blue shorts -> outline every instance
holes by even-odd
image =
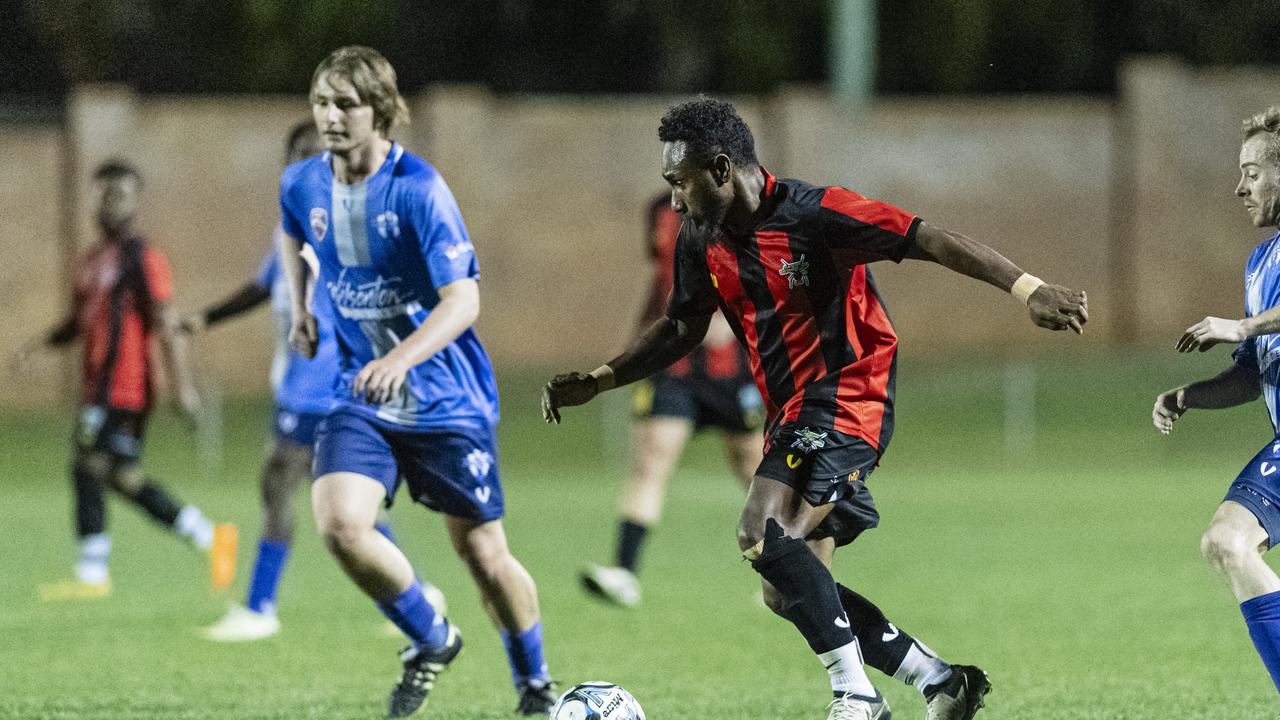
[[[1268,547],[1273,547],[1280,543],[1280,438],[1269,443],[1257,453],[1239,474],[1223,499],[1239,503],[1251,511],[1268,534]]]
[[[386,429],[355,413],[337,410],[326,417],[317,430],[313,475],[317,478],[336,472],[351,472],[369,477],[381,483],[386,489],[386,504],[390,508],[401,481],[407,484],[410,495],[415,501],[446,515],[484,522],[501,518],[504,513],[504,498],[499,479],[495,430],[491,427],[486,429],[412,431]]]
[[[291,411],[277,405],[275,410],[274,421],[274,432],[277,440],[284,441],[310,449],[314,446],[318,425],[326,418],[324,413],[299,413]]]

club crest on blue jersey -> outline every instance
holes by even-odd
[[[453,261],[474,251],[474,246],[469,242],[463,241],[446,246],[445,251],[445,255],[449,260]]]
[[[782,259],[782,266],[779,270],[779,274],[787,278],[788,282],[788,288],[793,289],[799,286],[809,286],[809,280],[808,275],[809,263],[803,253],[798,259],[790,262]]]
[[[390,237],[398,238],[400,235],[400,226],[398,214],[389,210],[376,216],[377,232],[384,239]]]
[[[328,212],[324,208],[318,207],[313,207],[310,213],[310,226],[314,237],[317,243],[322,242],[327,232],[328,226]]]

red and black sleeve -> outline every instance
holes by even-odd
[[[681,230],[677,239],[675,252],[673,286],[666,313],[669,318],[680,319],[710,315],[718,308],[719,295],[712,283],[706,259],[705,241],[686,224]]]
[[[913,214],[896,207],[843,188],[833,187],[826,189],[820,204],[820,217],[828,245],[834,250],[853,251],[860,263],[887,259],[899,263],[914,246],[916,233],[921,220]]]

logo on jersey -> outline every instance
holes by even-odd
[[[794,431],[797,438],[793,442],[790,447],[798,449],[805,454],[821,448],[825,447],[828,432],[818,433],[806,427]]]
[[[454,261],[463,256],[474,252],[474,246],[469,242],[465,240],[445,246],[444,254],[450,261]]]
[[[378,235],[385,239],[389,237],[398,238],[400,235],[400,227],[398,215],[391,211],[387,211],[375,217]]]
[[[798,259],[791,262],[782,261],[782,266],[779,270],[779,274],[787,278],[788,282],[788,288],[793,289],[799,286],[809,286],[809,280],[808,273],[809,267],[809,263],[803,253]]]
[[[466,456],[465,461],[468,470],[472,476],[478,480],[482,479],[488,475],[493,463],[493,458],[491,454],[482,450],[476,449]]]
[[[788,468],[793,469],[799,468],[803,460],[803,458],[795,456],[794,454],[788,453],[786,457],[786,464]]]
[[[857,481],[860,475],[860,469],[856,469],[850,473],[847,479],[849,483],[853,483]]]
[[[316,207],[310,211],[310,226],[314,237],[317,243],[323,241],[329,225],[327,209]]]

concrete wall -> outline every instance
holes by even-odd
[[[919,213],[926,221],[964,232],[996,247],[1036,275],[1089,290],[1093,315],[1084,343],[1171,342],[1179,331],[1206,313],[1239,314],[1241,264],[1260,238],[1233,197],[1239,119],[1280,98],[1278,81],[1259,71],[1196,72],[1162,61],[1141,61],[1126,69],[1119,103],[1083,98],[881,99],[865,114],[848,113],[819,92],[795,89],[767,98],[739,98],[739,107],[756,130],[760,157],[773,172],[826,184],[843,184]],[[662,187],[656,121],[673,97],[602,98],[497,96],[472,87],[437,87],[412,99],[414,121],[398,138],[438,166],[453,188],[475,240],[483,269],[481,334],[498,364],[508,367],[587,366],[619,350],[630,332],[649,273],[641,246],[641,209]],[[309,112],[303,97],[139,97],[112,86],[75,92],[69,105],[79,179],[82,245],[90,240],[85,175],[108,155],[124,155],[138,162],[149,181],[143,227],[174,263],[180,309],[193,310],[248,280],[268,245],[268,231],[277,218],[276,191],[284,133]],[[0,152],[8,159],[0,201],[0,279],[10,322],[0,326],[0,346],[9,348],[58,317],[66,295],[59,268],[59,132],[50,129],[0,128]],[[1051,351],[1068,339],[1033,330],[1012,298],[934,267],[911,263],[874,267],[905,346],[912,353]],[[206,381],[237,392],[261,392],[270,349],[269,322],[263,316],[222,327],[199,339],[199,368]],[[47,402],[63,375],[48,365],[31,383],[3,385],[0,403]]]

